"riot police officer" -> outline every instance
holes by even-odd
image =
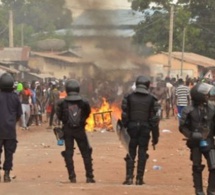
[[[207,162],[209,173],[208,180],[207,195],[215,195],[215,147],[214,143],[215,129],[215,107],[208,103],[207,96],[203,93],[199,92],[202,90],[204,92],[208,91],[203,84],[197,84],[191,89],[190,93],[192,101],[192,105],[184,108],[182,112],[182,116],[180,120],[180,124],[179,129],[182,134],[187,138],[187,145],[190,150],[190,158],[192,162],[192,174],[195,191],[196,195],[205,195],[203,189],[202,176],[202,172],[206,166],[202,164],[202,156],[204,156]]]
[[[125,158],[126,164],[126,178],[123,184],[128,185],[133,184],[134,170],[135,159],[138,151],[137,171],[136,178],[136,185],[140,185],[144,184],[143,177],[147,160],[149,156],[147,153],[150,136],[152,132],[152,144],[155,145],[158,143],[159,135],[159,120],[158,111],[160,107],[157,100],[154,96],[149,93],[149,89],[150,81],[146,76],[140,76],[135,80],[136,87],[135,91],[125,95],[122,101],[122,121],[123,125],[127,128],[127,131],[130,137],[129,148],[129,154],[127,154]]]
[[[4,175],[4,182],[9,182],[11,181],[10,174],[11,169],[12,171],[13,163],[13,154],[15,153],[17,145],[16,127],[16,123],[20,118],[22,114],[21,102],[20,101],[18,96],[13,90],[14,80],[12,76],[8,73],[4,73],[0,78],[0,111],[0,158],[3,150],[3,148],[5,153],[4,156],[5,157],[3,165]],[[0,160],[0,165],[1,163],[1,158]]]
[[[67,95],[63,100],[59,100],[57,107],[57,114],[58,118],[63,124],[63,128],[65,144],[65,151],[62,152],[62,156],[64,157],[69,176],[69,180],[73,183],[76,183],[76,176],[75,172],[73,159],[74,151],[74,141],[76,141],[82,155],[86,172],[86,183],[95,183],[93,172],[92,155],[92,149],[88,141],[87,135],[85,131],[86,120],[90,114],[91,110],[90,106],[87,100],[83,99],[79,94],[80,86],[77,80],[70,79],[65,83],[65,88]]]

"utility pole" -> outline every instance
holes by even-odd
[[[170,77],[171,65],[172,56],[173,40],[173,28],[174,12],[174,5],[171,5],[170,14],[170,22],[169,37],[169,49],[168,64],[168,69],[167,76]]]
[[[23,48],[24,44],[24,24],[22,22],[21,27],[21,45]]]
[[[9,47],[14,47],[14,42],[13,37],[14,39],[13,35],[14,37],[13,32],[13,12],[11,9],[9,12]]]
[[[181,65],[181,78],[183,75],[183,70],[184,56],[185,45],[186,31],[186,27],[184,27],[183,31],[183,35],[182,48],[182,52]]]

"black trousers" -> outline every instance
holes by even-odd
[[[194,167],[195,166],[201,166],[202,162],[202,156],[203,158],[203,155],[206,160],[208,165],[209,165],[209,159],[208,152],[203,153],[201,152],[199,147],[193,147],[195,148],[191,148],[190,151],[190,159],[192,162]]]
[[[74,154],[74,144],[75,140],[81,153],[83,159],[86,172],[86,177],[93,177],[92,159],[91,154],[92,156],[92,149],[89,144],[87,136],[85,130],[82,128],[76,128],[72,129],[68,128],[64,128],[64,134],[65,146],[65,150],[63,153],[64,158],[66,163],[66,166],[70,175],[75,175],[74,166],[73,156]]]
[[[130,155],[133,160],[135,160],[137,154],[138,154],[137,159],[141,161],[146,161],[148,157],[147,150],[148,150],[148,146],[150,138],[150,131],[148,127],[144,125],[140,125],[133,123],[135,124],[130,123],[128,126],[128,133],[130,137],[129,150]]]
[[[3,170],[8,170],[8,171],[12,170],[13,164],[13,154],[15,153],[17,146],[17,140],[15,139],[0,139],[0,158],[2,153],[4,150],[4,157]],[[1,163],[1,158],[0,160],[0,165]]]

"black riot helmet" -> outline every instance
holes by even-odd
[[[14,87],[14,79],[12,75],[8,73],[5,73],[1,75],[0,80],[0,90],[3,91],[13,91]]]
[[[66,81],[65,88],[67,94],[70,93],[78,94],[80,90],[80,85],[78,81],[74,79],[69,79],[71,80]]]
[[[205,97],[208,97],[204,94],[199,92],[198,89],[200,84],[198,84],[193,87],[192,88],[190,92],[191,98],[192,99],[192,103],[195,105],[199,105],[200,104],[205,103],[207,102],[207,98]]]
[[[70,79],[72,80],[67,80],[65,85],[65,89],[67,94],[67,97],[64,99],[67,101],[74,101],[81,100],[82,98],[79,94],[80,89],[80,85],[78,81],[74,79]]]
[[[139,85],[144,85],[148,90],[150,83],[150,82],[149,78],[145,76],[138,76],[136,80],[136,87],[141,86]]]
[[[136,85],[136,92],[143,93],[148,93],[148,90],[150,85],[150,81],[148,77],[144,76],[138,76],[135,83]]]

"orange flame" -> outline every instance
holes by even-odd
[[[87,124],[85,127],[86,131],[90,131],[91,132],[96,130],[101,129],[113,130],[112,119],[117,119],[121,117],[121,111],[117,104],[114,104],[110,105],[105,98],[102,98],[102,104],[100,108],[91,108],[91,113],[87,120]]]

